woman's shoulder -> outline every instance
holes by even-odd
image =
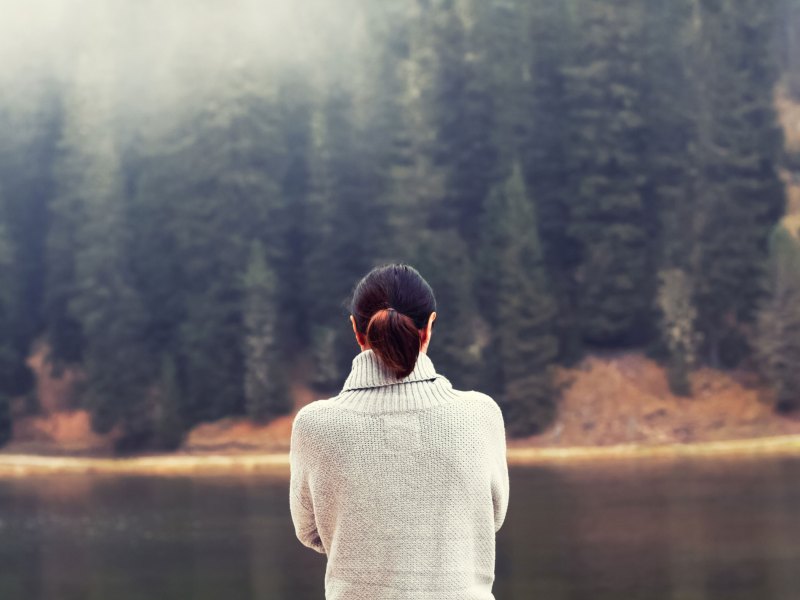
[[[463,400],[475,403],[476,405],[487,409],[494,412],[500,412],[500,408],[499,405],[493,397],[486,393],[476,390],[458,390],[454,389],[453,391],[462,397]]]
[[[484,421],[491,421],[504,428],[505,426],[503,414],[498,402],[489,394],[476,390],[460,390],[452,389],[459,397],[459,403],[462,405],[468,405],[474,414]]]
[[[310,419],[312,414],[329,406],[331,398],[327,398],[323,399],[316,399],[301,407],[295,415],[294,420],[295,424],[302,419]]]

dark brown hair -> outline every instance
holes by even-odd
[[[436,302],[432,289],[415,268],[405,264],[390,264],[374,268],[358,282],[354,290],[350,310],[355,320],[357,331],[364,334],[369,345],[381,361],[398,379],[408,376],[415,366],[421,346],[420,330],[426,329],[430,314],[436,310]]]

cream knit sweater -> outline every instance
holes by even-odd
[[[373,351],[367,348],[352,360],[352,369],[339,395],[310,403],[299,411],[292,426],[290,458],[290,508],[296,534],[301,543],[328,556],[325,578],[326,600],[494,600],[495,535],[505,519],[509,496],[505,430],[502,414],[494,399],[477,391],[456,391],[445,377],[437,373],[428,355],[421,352],[412,373],[399,381],[386,371]]]

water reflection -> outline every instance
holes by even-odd
[[[511,469],[512,492],[506,524],[498,536],[495,596],[500,600],[645,600],[787,600],[800,597],[800,511],[800,460],[764,459],[743,461],[639,461]],[[288,510],[286,477],[161,478],[70,475],[0,481],[0,596],[3,600],[114,599],[198,600],[225,598],[234,600],[323,599],[325,558],[304,548],[295,539]]]
[[[513,469],[508,526],[498,538],[498,581],[495,589],[498,600],[524,600],[532,598],[583,600],[755,600],[786,600],[800,598],[800,511],[796,510],[800,499],[800,461],[793,459],[638,461],[575,465],[554,469]]]

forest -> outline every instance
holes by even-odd
[[[753,369],[775,390],[775,411],[792,411],[800,403],[800,222],[787,218],[784,174],[800,173],[800,154],[786,151],[775,108],[776,88],[800,101],[800,3],[795,0],[351,0],[292,3],[93,0],[81,11],[42,9],[29,21],[6,19],[0,44],[0,124],[0,443],[11,435],[11,399],[23,397],[26,412],[39,410],[27,358],[35,343],[46,342],[54,370],[78,364],[85,373],[78,400],[99,433],[122,427],[118,450],[175,449],[191,426],[237,414],[262,422],[292,411],[291,383],[301,379],[321,397],[336,395],[357,352],[346,305],[354,285],[371,267],[393,261],[413,264],[436,293],[438,316],[429,354],[457,389],[483,389],[501,404],[510,436],[526,436],[546,429],[559,405],[559,389],[552,380],[553,366],[573,364],[587,353],[638,347],[667,366],[671,389],[690,397],[689,372],[698,365]]]

